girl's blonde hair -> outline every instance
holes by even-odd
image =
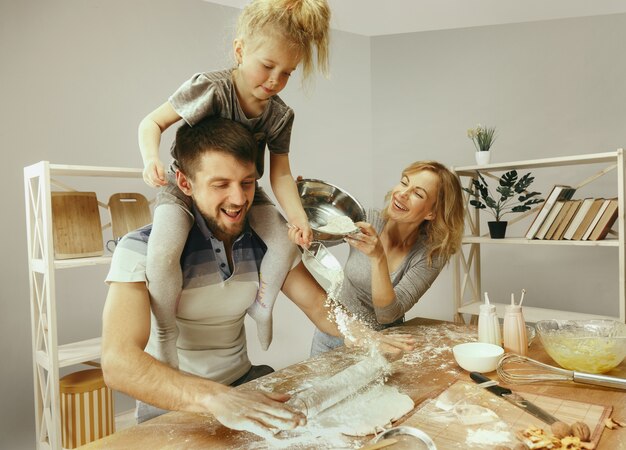
[[[314,71],[314,49],[317,54],[317,69],[327,77],[329,66],[329,41],[331,12],[327,0],[252,0],[244,9],[239,17],[236,36],[244,41],[255,39],[262,33],[271,34],[277,34],[289,41],[302,55],[302,79],[306,80]]]
[[[428,260],[431,264],[433,257],[442,258],[444,262],[448,262],[451,256],[460,249],[462,237],[464,232],[464,208],[462,190],[458,177],[441,163],[434,161],[417,161],[405,168],[402,173],[403,176],[409,176],[421,171],[429,171],[435,174],[439,178],[438,194],[433,206],[434,219],[422,221],[419,232],[425,233],[427,243],[429,247]],[[385,199],[389,201],[391,197],[390,192]],[[386,207],[382,215],[386,219]]]

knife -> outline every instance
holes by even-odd
[[[521,395],[514,393],[509,389],[495,385],[484,388],[492,393],[501,397],[517,407],[538,418],[549,425],[559,421],[558,419],[536,405],[522,397]],[[477,383],[483,383],[491,381],[491,379],[477,372],[470,372],[470,378]]]

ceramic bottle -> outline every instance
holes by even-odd
[[[512,301],[511,305],[506,305],[503,323],[503,340],[505,352],[515,353],[526,357],[528,347],[526,327],[521,305],[514,305]]]
[[[478,319],[478,341],[481,342],[493,344],[501,346],[502,342],[500,328],[500,324],[496,312],[496,306],[487,303],[480,305],[480,311]]]

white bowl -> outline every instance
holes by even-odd
[[[494,371],[500,358],[504,352],[503,348],[497,345],[479,342],[471,342],[457,345],[453,347],[453,354],[457,363],[464,369],[471,372],[485,373]]]

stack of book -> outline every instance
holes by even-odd
[[[526,234],[526,239],[562,240],[600,240],[604,239],[617,219],[618,211],[617,198],[596,198],[572,199],[575,188],[564,185],[555,185],[530,226]]]

